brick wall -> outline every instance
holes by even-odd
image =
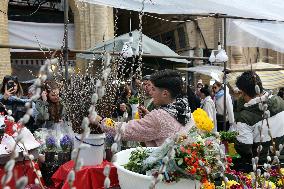
[[[74,14],[75,36],[75,43],[76,49],[80,49],[84,50],[93,47],[98,43],[102,42],[103,40],[107,40],[113,38],[114,32],[113,13],[113,9],[109,7],[97,5],[90,4],[86,4],[83,7],[78,0],[70,0],[70,6]],[[85,70],[85,61],[78,60],[76,63],[76,67],[82,71]]]
[[[9,43],[8,32],[8,18],[6,13],[7,13],[8,4],[8,0],[1,0],[0,3],[1,11],[3,11],[4,12],[0,12],[0,44],[7,44]],[[0,82],[2,82],[2,78],[6,75],[12,74],[11,73],[10,52],[10,50],[8,49],[0,48]]]

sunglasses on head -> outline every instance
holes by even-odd
[[[19,81],[18,80],[17,76],[13,76],[7,75],[4,77],[4,81],[6,81],[6,82],[11,80],[15,81]]]

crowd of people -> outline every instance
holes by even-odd
[[[64,119],[64,108],[60,101],[59,94],[60,86],[54,81],[46,81],[42,89],[41,97],[37,101],[33,102],[31,99],[32,95],[35,94],[35,89],[34,85],[30,86],[28,90],[28,94],[26,95],[23,94],[23,89],[16,76],[10,76],[8,75],[3,78],[0,99],[1,106],[0,110],[2,114],[7,114],[9,109],[12,111],[12,115],[16,123],[21,119],[26,112],[26,108],[25,104],[28,102],[31,102],[33,113],[28,123],[26,123],[26,127],[32,132],[39,128],[51,128],[54,123],[57,123]]]
[[[116,96],[112,118],[121,121],[125,121],[122,139],[126,141],[137,141],[142,142],[147,146],[159,146],[169,137],[173,136],[179,132],[187,132],[194,124],[192,120],[191,113],[198,108],[202,108],[208,115],[214,123],[214,128],[212,132],[233,130],[239,132],[235,146],[237,152],[242,156],[239,162],[246,163],[250,163],[252,158],[257,154],[257,146],[261,142],[264,149],[260,155],[260,162],[264,162],[272,139],[277,145],[284,142],[283,112],[284,112],[283,90],[280,89],[278,95],[271,95],[264,90],[260,79],[257,74],[251,71],[245,72],[237,78],[236,83],[238,91],[230,94],[231,88],[224,91],[224,87],[221,82],[216,81],[212,86],[205,85],[201,82],[198,82],[195,90],[185,84],[181,76],[177,71],[171,70],[162,70],[150,75],[144,76],[142,80],[133,77],[131,83],[123,85],[119,88]],[[60,85],[53,81],[47,81],[42,88],[41,98],[36,101],[31,103],[33,108],[33,116],[26,125],[32,132],[38,128],[51,128],[54,123],[61,122],[64,118],[65,110],[59,98]],[[25,102],[31,102],[30,96],[34,93],[34,86],[29,87],[29,96],[24,96],[22,88],[17,78],[13,76],[7,76],[3,79],[0,98],[2,107],[1,111],[6,114],[8,110],[12,110],[12,114],[17,122],[26,112]],[[267,109],[270,110],[270,116],[271,136],[266,132],[259,133],[258,127],[262,124],[263,114],[258,105],[262,98],[268,98],[268,105]],[[139,114],[139,119],[133,119],[131,112],[130,98],[140,98],[138,110]],[[100,125],[103,130],[114,135],[117,129],[106,126],[103,119]],[[260,95],[255,90],[255,85],[258,85],[260,89]],[[226,111],[224,111],[224,99],[226,95]]]
[[[235,147],[241,158],[236,161],[237,168],[244,170],[251,167],[246,164],[251,164],[251,158],[257,156],[257,147],[261,142],[264,148],[260,154],[259,164],[264,163],[268,154],[273,155],[273,152],[269,152],[269,147],[273,139],[276,146],[284,142],[284,130],[283,123],[284,101],[280,96],[270,94],[264,91],[261,80],[257,74],[251,71],[245,72],[237,78],[236,85],[239,90],[235,91],[232,88],[225,90],[223,84],[217,81],[210,87],[199,82],[194,93],[191,88],[187,86],[187,93],[183,92],[184,84],[181,77],[178,72],[171,70],[163,70],[150,75],[145,83],[144,89],[152,99],[153,106],[147,110],[148,106],[142,105],[139,107],[142,117],[141,119],[127,122],[122,138],[126,140],[133,140],[143,142],[148,146],[158,146],[164,142],[166,138],[173,136],[178,132],[186,132],[192,126],[191,117],[191,113],[198,108],[202,108],[214,122],[214,128],[212,132],[219,131],[237,131],[238,135]],[[269,118],[269,122],[273,123],[270,135],[265,125],[263,132],[259,131],[259,127],[263,127],[263,111],[259,109],[259,98],[268,98],[268,108],[271,113],[271,118]],[[115,133],[115,129],[107,127],[103,124],[103,128],[106,132]],[[260,89],[260,94],[256,94],[255,87],[257,84]],[[224,99],[226,95],[226,111],[224,111]],[[232,96],[229,91],[233,91]]]

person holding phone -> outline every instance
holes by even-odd
[[[60,85],[58,84],[54,81],[47,81],[45,84],[44,88],[41,95],[41,99],[37,100],[36,103],[36,110],[38,113],[35,119],[36,125],[43,128],[52,128],[53,124],[63,121],[64,115],[65,115],[65,111],[63,106],[60,100],[59,93],[60,89]]]
[[[18,80],[17,76],[6,75],[3,79],[2,84],[0,97],[0,101],[2,106],[4,105],[6,107],[2,107],[0,111],[5,113],[6,115],[5,108],[7,109],[8,110],[12,110],[12,115],[17,123],[21,117],[22,118],[26,111],[25,104],[26,102],[30,102],[32,100],[25,98],[24,97],[22,88]]]

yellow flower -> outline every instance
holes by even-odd
[[[115,127],[114,121],[112,119],[108,118],[106,118],[105,125],[108,127]]]
[[[137,111],[134,115],[134,119],[140,119],[139,111],[138,113]]]
[[[196,126],[199,129],[207,132],[211,132],[214,127],[213,121],[209,118],[207,114],[203,109],[199,108],[193,112],[193,115]]]
[[[275,189],[276,187],[276,186],[273,182],[269,181],[265,181],[265,186],[269,188],[271,189]],[[268,187],[268,186],[269,186],[270,187]]]
[[[282,186],[282,180],[280,179],[277,180],[277,185],[280,186]]]
[[[281,168],[280,170],[282,175],[284,175],[284,168]]]
[[[232,187],[230,186],[236,185],[240,184],[239,183],[233,180],[229,180],[226,184],[226,189],[230,189]],[[222,186],[225,187],[225,183],[223,182],[222,181]]]

